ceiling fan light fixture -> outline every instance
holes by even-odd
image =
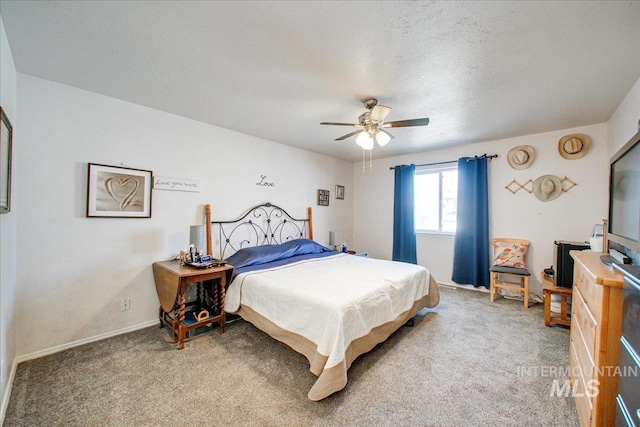
[[[375,137],[377,142],[380,147],[384,147],[391,139],[388,133],[382,131],[378,131]]]
[[[364,148],[364,146],[367,142],[368,139],[370,139],[368,132],[364,131],[363,131],[359,133],[356,139],[356,143],[360,146]]]
[[[368,137],[362,146],[363,149],[366,150],[372,150],[374,147],[374,142],[372,137],[368,136]]]
[[[359,116],[357,124],[353,123],[329,122],[321,122],[320,125],[329,125],[350,126],[362,129],[351,132],[336,139],[337,142],[357,135],[356,140],[357,145],[366,151],[371,151],[376,143],[382,148],[395,138],[384,129],[391,128],[425,126],[429,124],[429,118],[423,118],[403,120],[399,120],[388,122],[384,121],[386,117],[391,111],[391,107],[379,105],[377,99],[370,98],[363,101],[364,105],[367,110]]]

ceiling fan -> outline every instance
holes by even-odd
[[[384,129],[389,128],[420,126],[429,125],[429,118],[423,118],[388,122],[384,122],[385,117],[389,114],[391,108],[386,106],[378,105],[378,100],[374,98],[370,98],[363,101],[364,106],[368,110],[359,116],[357,124],[330,122],[321,122],[320,125],[329,125],[350,126],[359,128],[359,129],[335,139],[337,141],[343,140],[352,136],[358,135],[355,142],[365,150],[372,150],[374,146],[374,140],[381,147],[386,145],[394,137]]]

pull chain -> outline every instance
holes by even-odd
[[[362,152],[363,153],[362,172],[365,173],[366,167],[366,151],[364,148]],[[374,150],[368,150],[369,151],[369,166],[370,172],[372,169],[372,151]]]

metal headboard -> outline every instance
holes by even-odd
[[[205,205],[205,222],[207,230],[207,253],[212,254],[213,246],[212,237],[214,237],[218,245],[217,257],[224,259],[241,249],[248,247],[277,244],[293,239],[306,238],[313,239],[312,222],[312,214],[311,207],[307,208],[307,219],[295,219],[280,207],[267,202],[253,207],[237,219],[225,221],[211,221],[211,205]],[[210,232],[213,224],[215,236]]]

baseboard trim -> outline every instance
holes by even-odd
[[[439,282],[438,285],[442,287],[445,287],[451,289],[463,289],[470,290],[478,292],[487,293],[489,292],[489,289],[488,289],[483,286],[475,287],[472,285],[463,285],[455,283],[443,282]]]
[[[146,322],[95,336],[86,338],[57,346],[20,356],[16,357],[16,365],[22,362],[35,359],[62,351],[68,349],[115,336],[135,331],[159,324],[159,320],[155,320]]]
[[[478,287],[474,287],[471,285],[463,285],[452,283],[438,283],[438,286],[450,289],[463,289],[475,291],[489,294],[490,290],[482,286]],[[543,303],[544,301],[541,295],[533,293],[529,293],[529,299],[530,303]],[[514,292],[514,295],[499,295],[505,298],[523,301],[523,297],[522,297],[520,292]]]
[[[446,283],[437,283],[438,287],[443,288],[452,289],[454,290],[459,288],[458,286]]]
[[[2,405],[0,409],[0,425],[4,425],[4,421],[10,398],[12,389],[13,382],[17,369],[18,362],[14,359],[7,379],[6,386],[4,393],[2,397]]]

